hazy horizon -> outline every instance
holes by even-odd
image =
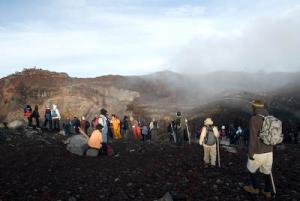
[[[221,71],[263,72],[281,71],[286,72],[296,72],[300,70],[299,50],[300,46],[300,2],[296,0],[279,0],[229,1],[205,0],[184,2],[177,0],[168,0],[164,1],[154,0],[114,0],[108,1],[76,0],[56,0],[50,1],[34,0],[22,1],[13,0],[0,2],[0,52],[1,56],[0,65],[0,77],[4,77],[22,69],[35,66],[56,72],[60,71],[68,73],[71,77],[94,77],[111,74],[120,75],[143,75],[165,70],[184,73],[203,73]]]

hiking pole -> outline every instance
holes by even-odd
[[[220,169],[220,155],[219,142],[219,138],[217,138],[217,144],[218,158],[218,165]]]
[[[185,119],[186,125],[188,136],[189,144],[191,144],[190,134],[188,125],[188,121],[186,117]]]
[[[275,184],[273,178],[272,172],[271,171],[270,176],[272,184],[272,188],[273,188],[274,195],[276,195],[276,189]]]

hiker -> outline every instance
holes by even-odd
[[[126,115],[123,117],[122,126],[123,136],[126,138],[130,137],[128,136],[129,130],[129,125],[128,118]]]
[[[49,105],[47,105],[45,109],[45,113],[44,118],[45,118],[43,126],[45,128],[49,122],[49,129],[52,129],[52,122],[51,109]]]
[[[79,134],[79,129],[81,125],[80,124],[80,120],[75,116],[72,121],[72,125],[76,134]]]
[[[158,123],[155,118],[152,118],[152,120],[149,125],[149,130],[152,137],[154,137],[154,141],[158,136],[158,131],[159,127]]]
[[[142,127],[142,138],[143,142],[148,139],[150,138],[148,138],[149,132],[149,130],[146,124],[145,123]],[[150,140],[151,142],[151,137]]]
[[[260,100],[256,100],[251,102],[254,114],[251,118],[249,124],[250,133],[249,136],[248,157],[247,168],[249,172],[250,180],[250,185],[244,186],[244,190],[249,193],[254,194],[258,194],[259,192],[258,184],[256,180],[256,173],[258,169],[263,174],[265,183],[265,187],[262,191],[263,195],[267,198],[271,198],[271,173],[273,161],[273,146],[264,144],[259,138],[259,133],[262,128],[263,123],[264,119],[262,116],[267,116],[268,114],[267,110],[264,107],[264,102]]]
[[[70,119],[70,117],[67,117],[66,121],[63,123],[63,127],[65,134],[65,136],[70,136],[71,135],[71,131],[72,123]]]
[[[108,135],[108,130],[107,117],[106,119],[107,114],[107,110],[103,108],[100,111],[99,124],[101,124],[103,128],[102,129],[102,135],[103,142],[102,144],[103,148],[103,152],[106,156],[107,155],[107,151]]]
[[[96,128],[96,127],[99,123],[99,116],[100,115],[96,114],[94,119],[92,121],[92,125],[95,130]]]
[[[31,117],[32,113],[32,109],[30,105],[28,103],[24,109],[24,115],[27,119],[28,120],[27,127],[31,127],[32,125],[31,119],[32,121]]]
[[[235,130],[234,124],[230,124],[229,126],[228,135],[230,142],[230,144],[235,144],[236,128]]]
[[[118,117],[114,114],[113,113],[111,122],[113,127],[114,138],[117,140],[122,138],[120,131],[120,127],[121,129],[120,125],[121,123]]]
[[[182,144],[184,132],[186,129],[186,123],[183,116],[181,116],[181,112],[177,112],[176,115],[176,117],[174,121],[175,121],[175,127],[173,127],[174,131],[175,131],[176,141],[177,146],[181,146]]]
[[[87,143],[85,148],[86,150],[86,152],[90,149],[97,151],[97,154],[103,147],[103,141],[102,130],[103,128],[101,124],[99,124],[95,127],[97,128],[92,132],[90,138],[80,127],[79,130],[80,134],[81,134],[87,139]]]
[[[107,113],[106,115],[106,121],[108,129],[108,134],[107,134],[110,139],[114,139],[113,124],[112,126],[111,120],[108,115]]]
[[[136,120],[134,120],[133,123],[132,128],[134,139],[141,139],[141,128],[138,121]]]
[[[54,130],[59,131],[60,131],[60,120],[61,118],[60,113],[57,107],[57,105],[53,104],[52,108],[51,113],[53,128]]]
[[[244,133],[241,127],[242,126],[238,126],[235,137],[235,143],[239,145],[242,145],[242,140]]]
[[[207,118],[204,122],[204,127],[202,128],[199,143],[201,145],[203,145],[204,153],[204,159],[205,167],[209,167],[209,163],[212,167],[215,167],[216,163],[217,145],[218,140],[216,139],[219,137],[219,133],[217,127],[213,126],[213,122],[211,118]]]
[[[80,125],[81,129],[87,134],[88,134],[88,130],[90,126],[89,120],[88,122],[85,117],[86,116],[82,116],[81,118]]]
[[[221,128],[220,132],[220,136],[223,140],[226,136],[226,129],[225,125],[222,125]]]
[[[32,122],[33,117],[34,118],[36,123],[36,127],[40,127],[39,122],[39,117],[40,117],[38,109],[38,105],[35,105],[35,110],[34,108],[33,114],[32,112],[30,119],[31,117],[31,124]]]

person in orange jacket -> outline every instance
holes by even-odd
[[[113,128],[114,138],[117,139],[117,140],[122,138],[120,130],[120,125],[121,123],[118,117],[114,114],[113,113],[111,122],[113,126]]]

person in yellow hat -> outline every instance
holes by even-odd
[[[217,149],[216,145],[218,136],[219,138],[219,133],[217,127],[213,126],[213,122],[211,118],[207,118],[204,122],[204,126],[202,129],[199,141],[200,146],[201,145],[203,145],[204,153],[204,159],[205,167],[208,167],[210,163],[211,167],[215,167],[216,163],[216,159]]]

